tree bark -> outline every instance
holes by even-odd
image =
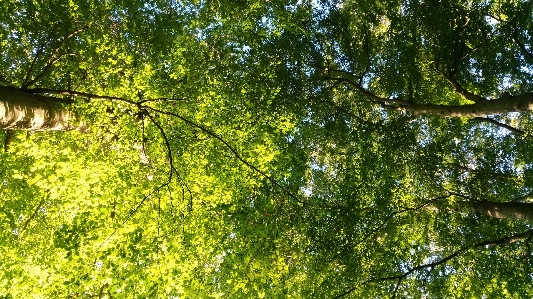
[[[404,104],[399,106],[399,110],[411,111],[416,115],[430,114],[439,115],[446,117],[486,117],[492,115],[514,112],[533,111],[533,94],[531,93],[524,94],[513,96],[506,94],[496,99],[480,101],[474,104],[457,106],[410,104]]]
[[[70,104],[70,101],[64,99],[37,95],[18,88],[0,86],[0,128],[8,130],[26,130],[39,131],[54,130],[58,131],[75,130],[85,130],[86,124],[72,123],[76,121],[73,113],[64,108],[64,105]]]
[[[501,219],[512,219],[533,220],[533,203],[507,202],[499,203],[501,202],[483,201],[474,202],[472,201],[464,201],[459,203],[461,206],[469,208],[472,211],[481,215]]]

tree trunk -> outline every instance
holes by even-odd
[[[75,120],[74,114],[62,107],[71,103],[70,101],[58,98],[36,95],[18,88],[0,86],[0,128],[8,130],[30,130],[35,131],[56,130],[60,131],[71,130],[83,130],[86,128],[85,124],[73,123]]]
[[[512,112],[516,112],[533,111],[533,94],[527,94],[512,96],[508,94],[496,99],[479,101],[477,103],[469,105],[454,106],[438,105],[429,105],[407,104],[401,105],[399,109],[408,111],[412,111],[416,115],[431,114],[440,115],[446,117],[484,117],[492,115],[501,114]]]
[[[473,202],[469,201],[459,202],[459,205],[466,207],[478,214],[495,218],[504,219],[514,219],[533,220],[533,203],[507,202],[499,203],[501,202],[483,201]]]

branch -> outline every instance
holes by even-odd
[[[14,131],[12,130],[6,130],[5,133],[4,145],[4,149],[5,153],[7,153],[9,149],[9,145],[11,144],[13,135],[14,135]]]
[[[271,177],[253,165],[242,157],[236,149],[235,149],[226,141],[219,135],[210,130],[205,127],[194,122],[178,114],[172,112],[164,111],[154,108],[147,106],[143,107],[147,109],[158,113],[175,117],[181,120],[187,124],[198,129],[221,142],[233,153],[236,158],[248,167],[262,176],[268,180],[273,184],[282,190],[290,197],[294,200],[301,204],[305,204],[299,198]]]
[[[524,43],[521,42],[518,37],[518,30],[515,26],[513,32],[513,38],[512,36],[513,41],[517,44],[520,50],[524,55],[527,59],[528,57],[532,62],[533,60],[533,53],[527,50]]]
[[[108,285],[107,281],[106,283],[101,286],[99,293],[98,298],[102,298],[102,297],[104,293],[103,292],[104,290]]]
[[[442,164],[446,166],[451,166],[463,172],[470,173],[473,175],[481,174],[481,175],[485,174],[491,177],[492,178],[505,182],[513,181],[518,179],[518,177],[512,174],[508,174],[499,172],[495,172],[491,170],[487,170],[483,168],[475,169],[469,167],[461,164],[457,162],[458,163],[448,163]]]
[[[521,233],[498,239],[485,241],[469,246],[464,247],[441,259],[431,263],[423,264],[417,266],[407,271],[397,275],[385,277],[376,278],[367,280],[363,282],[359,285],[351,288],[341,294],[338,295],[332,298],[335,299],[341,298],[351,293],[356,290],[361,286],[371,283],[377,282],[394,280],[398,280],[395,291],[398,287],[401,281],[406,278],[414,272],[428,268],[432,269],[437,266],[442,265],[466,251],[492,245],[500,245],[514,243],[526,239],[533,237],[533,229],[529,229]]]
[[[317,101],[323,103],[327,104],[331,106],[337,111],[350,117],[357,120],[358,122],[363,123],[364,121],[361,117],[350,111],[336,104],[332,101],[327,100],[317,99]]]
[[[161,101],[187,101],[187,99],[183,98],[157,98],[155,99],[150,99],[142,100],[137,103],[141,104],[148,103],[148,102]]]
[[[29,81],[30,72],[28,72],[27,76],[24,82],[23,87],[25,88],[34,84],[44,77],[46,74],[54,64],[56,62],[61,58],[65,56],[70,56],[75,54],[70,53],[70,54],[65,53],[55,57],[57,53],[66,41],[71,38],[77,34],[85,30],[90,26],[86,25],[72,32],[63,38],[58,44],[49,56],[44,68],[43,69],[40,74],[36,76],[33,80]],[[37,58],[37,54],[30,68],[31,72]],[[42,50],[42,47],[39,49]]]
[[[111,234],[94,250],[93,254],[97,252],[102,248],[104,244],[108,242],[120,228],[124,227],[125,223],[134,215],[137,213],[137,212],[147,199],[151,197],[160,190],[165,187],[169,185],[169,182],[165,182],[158,187],[154,189],[149,193],[145,195],[137,205],[131,211],[122,222],[118,228],[115,228]]]
[[[51,39],[52,35],[62,23],[63,22],[58,22],[53,28],[52,30],[48,35],[45,40],[39,47],[26,74],[26,76],[22,84],[22,88],[25,88],[30,85],[29,83],[30,77],[33,71],[36,62],[44,49],[44,48],[49,40]]]
[[[22,89],[25,91],[32,93],[44,93],[62,95],[83,97],[92,100],[102,100],[119,101],[127,103],[139,107],[139,103],[128,99],[117,97],[108,96],[104,96],[93,94],[87,93],[68,90],[61,90],[41,88],[37,88],[33,89]]]
[[[462,87],[462,85],[458,82],[454,76],[438,69],[436,70],[441,73],[446,80],[453,86],[456,92],[457,93],[467,99],[476,103],[482,102],[488,100],[480,96],[470,92]]]
[[[485,122],[496,125],[497,126],[505,129],[511,132],[512,133],[519,135],[525,135],[525,132],[519,129],[515,128],[511,126],[497,121],[488,117],[473,117],[475,118],[470,119],[474,121]]]
[[[164,140],[167,150],[167,154],[169,159],[170,169],[168,176],[167,181],[162,184],[151,192],[143,197],[141,200],[122,222],[120,226],[113,231],[106,239],[95,251],[96,252],[117,232],[119,228],[122,228],[125,224],[131,217],[137,213],[137,212],[148,198],[152,197],[152,195],[158,192],[162,189],[169,186],[172,180],[174,172],[180,181],[180,185],[185,186],[191,196],[191,201],[190,205],[192,209],[192,193],[191,191],[185,182],[181,177],[174,166],[173,161],[173,157],[169,141],[164,130],[160,124],[155,120],[151,114],[145,113],[159,130]],[[148,106],[144,108],[149,108]]]
[[[399,279],[398,277],[398,282],[397,282],[394,290],[392,295],[392,299],[395,299],[399,288],[401,284],[402,280],[406,277],[400,277]]]
[[[43,205],[44,203],[44,198],[43,198],[36,207],[34,211],[30,217],[26,220],[22,228],[20,233],[22,234],[27,228],[27,227],[31,221],[32,220],[34,219]]]
[[[383,105],[387,106],[400,105],[404,106],[409,107],[414,105],[414,103],[410,101],[397,98],[387,98],[381,97],[376,95],[370,91],[364,88],[359,84],[350,79],[346,78],[338,77],[333,77],[329,76],[327,79],[343,83],[346,83],[377,103],[383,104]]]
[[[531,199],[533,196],[533,191],[531,192],[530,192],[524,195],[516,197],[511,200],[511,202],[523,202],[528,199]]]
[[[353,248],[361,244],[365,241],[370,237],[383,228],[388,222],[391,219],[395,216],[406,212],[419,210],[428,205],[432,202],[441,200],[442,199],[448,198],[452,195],[446,195],[431,199],[420,205],[413,208],[407,208],[397,211],[392,212],[387,216],[384,219],[381,223],[369,232],[363,236],[360,240],[350,246],[346,246],[350,243],[343,245],[347,247],[340,250],[333,258],[328,261],[329,264],[339,256],[347,251],[348,249]]]
[[[150,113],[146,112],[146,114],[151,121],[158,129],[165,143],[167,151],[167,155],[169,160],[170,168],[168,180],[169,184],[172,179],[173,173],[175,173],[181,186],[186,189],[189,193],[190,197],[190,201],[189,206],[192,211],[192,192],[188,186],[175,167],[173,161],[172,149],[171,148],[170,143],[163,128],[155,119]]]
[[[32,80],[24,85],[26,87],[30,86],[34,84],[40,80],[46,75],[49,70],[53,65],[56,62],[63,57],[68,56],[74,56],[77,54],[73,53],[64,53],[49,61],[49,64],[48,61],[42,72],[38,75]]]
[[[173,162],[173,157],[171,147],[165,132],[163,128],[161,126],[153,117],[150,113],[146,112],[146,114],[151,121],[157,127],[161,134],[165,143],[165,144],[167,151],[167,156],[169,160],[169,164],[170,170],[168,176],[168,180],[169,184],[172,179],[174,171],[173,171],[175,168]]]

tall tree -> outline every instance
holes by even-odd
[[[299,136],[308,147],[312,174],[308,182],[313,202],[323,201],[315,213],[314,240],[325,248],[319,260],[327,260],[328,264],[316,262],[317,273],[329,270],[329,275],[320,276],[324,284],[314,295],[337,297],[379,297],[424,296],[433,298],[478,296],[513,297],[529,297],[531,291],[521,288],[530,272],[530,235],[527,218],[531,188],[527,176],[530,161],[528,132],[530,121],[529,102],[531,75],[530,45],[531,1],[509,4],[475,1],[467,4],[453,1],[428,2],[406,1],[355,2],[344,1],[330,4],[327,11],[321,14],[317,36],[324,59],[315,69],[315,82],[324,82],[316,97],[322,108],[313,110],[314,131],[323,130],[326,141],[319,147],[312,137]],[[502,267],[515,272],[502,272]]]

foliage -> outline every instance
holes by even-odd
[[[5,298],[455,298],[531,298],[531,229],[528,220],[488,217],[470,208],[476,201],[531,203],[533,158],[531,151],[531,108],[533,2],[529,1],[280,1],[1,1],[0,34],[0,85],[17,87],[24,91],[75,100],[68,108],[89,124],[88,132],[1,132],[7,149],[1,153],[0,220],[0,297]],[[482,105],[492,108],[490,115],[470,115]],[[435,109],[455,110],[454,115],[434,114]],[[497,104],[519,100],[514,107]]]

